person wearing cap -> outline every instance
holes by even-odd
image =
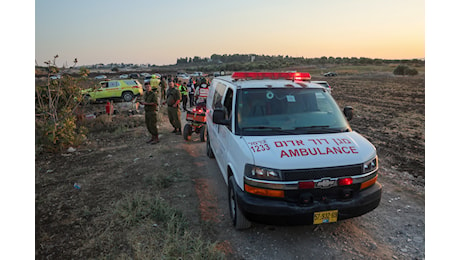
[[[153,90],[150,82],[146,82],[145,85],[146,91],[143,96],[143,100],[140,104],[144,105],[145,115],[145,120],[147,128],[152,137],[145,143],[154,144],[160,143],[159,142],[158,134],[157,119],[158,99],[156,91],[157,91],[157,85]]]
[[[166,101],[168,108],[167,107],[169,121],[174,128],[175,129],[171,132],[178,134],[176,135],[181,135],[181,124],[180,117],[181,113],[179,107],[179,106],[181,99],[181,94],[176,85],[172,80],[168,84],[169,87],[166,94]]]

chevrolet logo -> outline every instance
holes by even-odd
[[[327,179],[323,179],[318,182],[316,182],[316,187],[319,188],[324,189],[332,187],[337,185],[336,182],[338,181]]]

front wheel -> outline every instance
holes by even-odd
[[[233,175],[229,178],[228,185],[228,198],[230,214],[235,229],[240,230],[246,229],[250,227],[251,227],[251,222],[248,220],[246,218],[240,210],[236,196],[235,189],[234,185],[236,185]]]
[[[208,157],[212,159],[216,157],[215,156],[213,152],[210,144],[209,135],[207,131],[206,132],[206,137],[207,135],[206,142],[206,153]]]
[[[200,141],[202,142],[206,142],[207,136],[207,130],[205,125],[203,125],[200,129]]]
[[[190,141],[191,139],[192,132],[192,128],[190,124],[186,124],[184,127],[183,134],[183,136],[186,141]]]
[[[127,102],[131,101],[134,97],[133,93],[131,92],[123,92],[122,95],[122,99]]]

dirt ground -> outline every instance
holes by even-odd
[[[130,116],[132,123],[121,130],[89,134],[86,144],[58,154],[37,154],[36,159],[36,220],[36,240],[35,251],[37,259],[100,258],[136,258],[136,243],[143,242],[132,238],[143,236],[132,229],[128,230],[116,225],[112,214],[116,203],[130,193],[158,194],[186,216],[190,229],[198,232],[211,241],[231,259],[425,259],[425,193],[424,189],[425,145],[425,84],[423,75],[414,77],[397,77],[387,74],[375,75],[343,76],[328,78],[315,78],[315,80],[327,80],[333,88],[332,94],[341,107],[348,105],[354,106],[355,115],[351,123],[352,128],[366,137],[377,147],[380,161],[379,181],[383,186],[382,200],[378,208],[364,216],[335,223],[316,226],[287,227],[256,224],[246,231],[235,231],[231,225],[228,213],[226,187],[215,162],[205,156],[205,144],[199,141],[199,135],[193,133],[191,142],[186,142],[182,137],[169,133],[172,129],[164,114],[160,123],[160,144],[150,146],[144,142],[149,138],[141,115]],[[164,185],[159,185],[158,175],[166,176]]]

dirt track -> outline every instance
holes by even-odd
[[[375,210],[361,217],[330,224],[317,226],[284,227],[255,224],[250,230],[236,232],[230,224],[225,185],[214,160],[208,159],[205,154],[205,145],[199,141],[198,135],[192,135],[192,142],[186,143],[182,137],[171,134],[169,123],[164,120],[160,127],[161,141],[156,147],[144,143],[147,138],[146,128],[142,125],[121,133],[102,133],[90,136],[87,144],[77,148],[77,152],[36,157],[36,259],[90,258],[109,255],[115,257],[132,252],[132,245],[121,228],[113,227],[115,236],[110,239],[103,234],[109,230],[112,205],[125,194],[137,191],[160,192],[165,199],[184,213],[190,221],[191,229],[200,230],[210,239],[217,242],[228,258],[239,259],[421,259],[425,258],[424,157],[424,77],[340,77],[327,79],[334,88],[333,94],[340,106],[351,105],[355,108],[355,117],[351,122],[352,128],[370,139],[378,149],[381,167],[379,180],[383,185],[383,194],[380,206]],[[159,170],[173,176],[172,185],[167,188],[152,187],[151,180]],[[74,183],[81,185],[81,191],[72,187]],[[107,239],[102,245],[95,241]]]

